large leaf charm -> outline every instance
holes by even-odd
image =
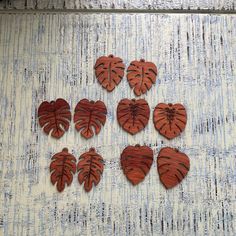
[[[172,139],[178,136],[185,128],[187,121],[187,116],[186,111],[184,106],[180,104],[173,104],[175,105],[169,104],[161,103],[156,106],[156,107],[154,111],[153,121],[156,129],[158,130],[160,134],[169,139]]]
[[[157,68],[155,64],[151,62],[144,62],[146,61],[142,59],[139,61],[132,61],[129,66],[127,70],[127,78],[131,88],[134,88],[134,93],[138,96],[139,96],[146,93],[156,81],[157,72]]]
[[[124,173],[129,181],[134,185],[136,185],[143,181],[145,177],[148,173],[150,169],[153,162],[153,153],[152,149],[147,146],[143,146],[137,145],[135,146],[129,146],[124,149],[121,155],[121,166],[123,170]]]
[[[119,103],[117,109],[117,118],[119,123],[122,127],[122,128],[128,132],[133,135],[144,129],[148,122],[150,115],[150,109],[148,103],[143,99],[136,100],[134,99],[131,100],[127,99],[122,99]]]
[[[89,152],[87,152],[81,155],[79,159],[78,167],[77,168],[79,172],[78,176],[78,180],[80,184],[84,183],[84,188],[86,192],[89,192],[92,188],[94,183],[95,187],[100,181],[101,176],[103,172],[104,166],[103,158],[98,154],[96,152],[94,148],[90,148]]]
[[[189,159],[187,155],[175,149],[168,147],[164,148],[162,148],[157,158],[157,166],[159,174],[160,179],[163,185],[168,189],[173,187],[177,185],[184,179],[188,172],[190,167],[190,163]]]
[[[69,124],[71,120],[71,116],[70,107],[68,103],[63,99],[58,99],[55,101],[51,101],[50,103],[46,101],[43,102],[39,107],[38,111],[39,123],[40,125],[43,129],[46,134],[49,134],[51,131],[51,136],[58,139],[59,138],[63,136],[65,132],[69,129]]]
[[[124,72],[125,66],[121,58],[117,57],[112,56],[114,55],[109,55],[108,57],[104,56],[98,58],[94,67],[95,71],[95,74],[99,82],[102,86],[104,88],[109,92],[113,91],[115,87],[119,84],[124,75]]]
[[[79,132],[81,129],[81,135],[85,138],[90,138],[94,136],[94,132],[97,136],[101,129],[101,125],[104,125],[106,121],[106,117],[107,111],[105,104],[101,101],[95,101],[97,102],[86,100],[88,99],[83,99],[76,105],[74,116],[75,127]]]
[[[73,178],[73,174],[75,174],[76,170],[76,159],[72,154],[68,153],[68,149],[66,148],[65,148],[62,150],[63,151],[56,154],[51,158],[52,160],[51,164],[50,164],[51,180],[51,181],[53,185],[57,182],[56,186],[58,191],[61,192],[64,190],[66,184],[69,186],[72,182]]]

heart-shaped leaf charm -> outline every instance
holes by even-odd
[[[119,84],[124,75],[124,72],[125,66],[121,58],[113,56],[114,55],[109,55],[108,57],[104,56],[98,58],[94,67],[95,70],[95,74],[99,82],[102,86],[104,88],[109,92],[113,91],[115,87]]]
[[[157,158],[157,166],[160,179],[163,185],[168,189],[169,189],[177,185],[184,179],[188,172],[190,167],[190,163],[189,159],[187,155],[175,149],[168,147],[166,147],[161,149]]]
[[[119,103],[117,109],[117,118],[119,123],[125,131],[126,131],[133,135],[144,129],[148,122],[150,115],[150,109],[148,103],[143,99],[136,100],[134,99],[131,100],[127,99],[122,99]]]
[[[186,110],[184,106],[180,104],[176,104],[172,105],[172,104],[159,103],[155,108],[154,113],[153,120],[155,128],[159,131],[159,133],[168,139],[172,139],[180,135],[180,134],[185,128],[187,121],[187,115]]]
[[[129,146],[124,149],[121,155],[121,166],[125,175],[130,182],[134,185],[136,185],[143,181],[146,175],[147,175],[150,170],[151,166],[153,162],[153,153],[152,149],[147,146],[143,146],[137,145],[135,146]]]
[[[139,61],[132,61],[129,66],[127,70],[127,78],[131,88],[134,88],[134,93],[138,96],[139,96],[146,93],[156,81],[157,72],[157,68],[155,64],[151,62],[144,62],[146,61],[142,59]]]

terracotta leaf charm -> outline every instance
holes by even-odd
[[[134,93],[138,96],[139,96],[146,93],[156,81],[157,72],[157,68],[155,64],[151,62],[144,62],[146,61],[142,59],[139,61],[132,61],[129,66],[127,70],[127,78],[131,88],[134,88]]]
[[[129,146],[124,149],[121,155],[121,166],[123,170],[124,173],[129,181],[134,185],[136,185],[143,181],[145,177],[148,173],[150,169],[153,162],[153,153],[152,149],[147,146],[143,146],[137,145],[135,146]]]
[[[137,99],[139,100],[131,99],[133,100],[126,99],[122,99],[119,103],[117,109],[117,118],[119,123],[125,131],[126,131],[133,135],[144,129],[148,122],[150,115],[150,109],[148,103],[143,99]]]
[[[51,131],[51,136],[58,139],[63,136],[65,132],[69,129],[69,124],[71,120],[71,116],[70,107],[68,103],[63,99],[60,98],[55,101],[51,101],[50,103],[46,101],[43,102],[39,107],[38,111],[39,123],[40,125],[43,129],[46,134],[49,134]]]
[[[95,74],[99,82],[102,86],[104,88],[109,92],[113,91],[115,87],[119,84],[124,75],[124,72],[125,66],[121,58],[113,56],[114,55],[109,55],[108,57],[104,56],[98,58],[94,67],[95,70]]]
[[[51,158],[52,160],[51,164],[50,164],[51,180],[51,181],[53,185],[57,182],[56,186],[58,191],[61,192],[64,190],[66,184],[69,186],[72,182],[73,178],[73,174],[75,174],[76,170],[76,159],[72,154],[68,153],[68,149],[66,148],[65,148],[62,150],[63,151],[56,154]]]
[[[153,119],[154,124],[155,128],[159,131],[159,133],[168,139],[172,139],[180,135],[180,134],[185,128],[187,121],[187,114],[184,106],[180,104],[173,104],[175,105],[170,104],[160,103],[155,107]]]
[[[80,184],[84,183],[84,188],[86,192],[89,192],[92,188],[94,183],[95,187],[100,181],[101,176],[103,172],[104,167],[103,158],[98,154],[96,152],[94,148],[90,148],[89,152],[84,153],[80,156],[79,161],[77,168],[79,173],[78,176],[78,180]]]
[[[162,148],[157,158],[157,166],[159,174],[160,179],[163,185],[168,189],[173,187],[177,185],[184,179],[188,172],[190,167],[190,163],[189,159],[187,155],[175,149],[168,147],[164,148]]]
[[[95,101],[97,102],[86,100],[88,99],[84,99],[80,100],[75,109],[74,118],[75,127],[79,132],[81,129],[81,135],[86,139],[90,138],[94,136],[94,132],[97,136],[101,129],[101,125],[104,125],[106,121],[106,117],[107,111],[105,104],[101,101]]]

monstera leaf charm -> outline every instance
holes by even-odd
[[[115,87],[119,84],[124,75],[124,72],[125,66],[121,58],[117,57],[112,56],[114,55],[109,55],[108,57],[104,56],[98,58],[94,67],[95,71],[95,74],[99,82],[102,86],[104,88],[109,92],[113,91]]]
[[[152,149],[147,146],[143,146],[137,145],[135,146],[129,146],[124,149],[121,155],[121,166],[123,170],[124,173],[129,181],[134,185],[136,185],[143,181],[145,177],[148,173],[150,169],[153,162],[153,153]]]
[[[65,132],[69,129],[69,125],[71,120],[71,116],[70,107],[68,103],[63,99],[58,99],[55,101],[51,101],[50,103],[46,101],[43,102],[39,107],[38,111],[39,123],[40,125],[43,129],[46,134],[49,134],[51,131],[51,136],[58,139],[63,136]]]
[[[82,99],[77,105],[75,109],[74,118],[75,127],[79,132],[81,129],[81,135],[85,138],[87,139],[93,137],[95,133],[96,135],[100,132],[101,128],[101,126],[105,124],[107,111],[105,104],[101,101],[95,101],[97,102],[86,100],[88,99]]]
[[[103,172],[104,167],[103,158],[98,154],[96,152],[94,148],[90,148],[89,152],[87,152],[81,155],[79,159],[78,167],[77,168],[79,173],[78,176],[78,180],[80,184],[84,184],[84,188],[86,192],[89,192],[92,188],[94,183],[95,187],[100,181],[101,176]]]
[[[65,148],[62,150],[63,151],[56,154],[52,157],[52,161],[50,165],[51,179],[51,181],[53,185],[56,183],[57,183],[57,189],[60,193],[61,192],[64,190],[66,184],[69,186],[72,182],[73,178],[73,174],[75,174],[76,170],[76,159],[72,154],[68,153],[68,149],[66,148]]]
[[[132,61],[129,66],[127,70],[127,78],[131,88],[134,88],[134,93],[138,96],[139,96],[146,93],[156,81],[157,72],[157,68],[155,64],[151,62],[144,62],[146,61],[142,59],[139,61]]]
[[[144,129],[148,122],[150,115],[150,109],[148,103],[143,99],[136,100],[134,99],[131,100],[127,99],[122,99],[119,103],[117,109],[117,118],[119,123],[123,129],[133,135]]]
[[[164,147],[166,148],[162,148],[157,158],[157,166],[159,174],[160,179],[163,185],[168,189],[173,187],[177,185],[184,179],[188,172],[190,167],[190,163],[189,159],[187,155],[179,151],[179,150],[168,147]]]
[[[160,134],[169,139],[172,139],[180,135],[180,134],[185,128],[187,121],[187,114],[184,106],[180,104],[169,104],[161,103],[156,106],[156,107],[154,111],[153,121],[156,129],[158,130]]]

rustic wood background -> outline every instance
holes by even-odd
[[[166,1],[162,0],[128,1],[82,0],[65,1],[10,0],[0,2],[0,92],[1,96],[0,113],[0,235],[81,235],[182,235],[236,235],[236,84],[236,31],[235,0],[212,0],[204,1],[182,0]],[[116,119],[116,107],[121,98],[133,98],[134,94],[129,87],[125,77],[113,93],[108,93],[98,84],[93,71],[93,66],[98,56],[112,54],[123,57],[126,66],[131,60],[143,58],[155,62],[159,70],[157,84],[143,98],[147,99],[152,111],[158,102],[184,103],[188,112],[188,122],[185,133],[170,142],[156,132],[151,119],[145,130],[134,136],[129,135],[120,128]],[[104,101],[108,109],[108,118],[105,126],[99,135],[89,140],[84,140],[75,130],[72,123],[69,131],[59,140],[54,140],[43,133],[37,122],[37,109],[42,100],[53,100],[59,97],[66,99],[71,106],[72,111],[79,100],[85,98]],[[58,193],[50,181],[49,165],[51,156],[66,147],[77,157],[91,146],[95,147],[105,160],[105,168],[102,180],[90,193],[86,193],[78,184],[76,176],[71,186],[66,188],[63,193]],[[168,191],[161,185],[157,172],[156,159],[159,149],[166,146],[177,147],[189,156],[191,163],[190,172],[182,184]],[[154,151],[155,161],[145,181],[134,187],[127,181],[120,168],[119,157],[125,147],[136,143],[149,145]],[[191,9],[216,11],[223,14],[191,14]],[[183,13],[177,14],[171,13],[171,9],[182,9]],[[168,14],[160,13],[158,9],[170,9]],[[99,13],[100,9],[108,9],[109,12]],[[134,12],[138,9],[145,10],[145,13]],[[36,12],[42,8],[47,12]],[[117,9],[122,9],[119,13],[113,13]],[[158,11],[150,13],[148,8]],[[126,9],[135,10],[132,14]],[[80,9],[88,9],[81,13]]]

